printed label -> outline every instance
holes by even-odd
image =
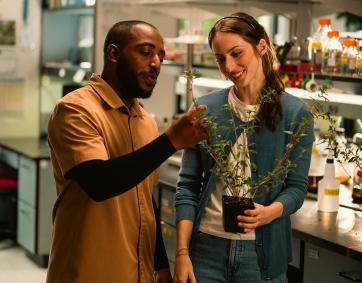
[[[325,188],[324,191],[324,195],[330,196],[334,196],[339,195],[339,189],[333,188]]]

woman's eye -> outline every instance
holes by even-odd
[[[217,63],[221,63],[225,61],[225,59],[221,57],[216,57],[215,59]]]
[[[237,58],[243,53],[240,51],[236,52],[234,52],[230,55],[234,58]]]

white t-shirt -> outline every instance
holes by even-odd
[[[223,227],[222,206],[222,195],[229,195],[231,194],[224,189],[224,185],[221,181],[216,184],[216,189],[211,195],[208,203],[205,209],[205,212],[201,221],[199,230],[204,233],[224,238],[235,240],[255,240],[255,232],[254,230],[248,233],[237,233],[225,232]],[[251,105],[243,103],[235,94],[233,88],[231,88],[228,95],[228,102],[239,116],[242,121],[246,122],[252,120],[253,113],[258,110],[259,105]],[[240,170],[236,173],[240,175],[245,175],[246,178],[251,176],[250,161],[246,134],[242,132],[233,147],[232,151],[236,152],[241,145],[243,149],[241,153],[249,166],[244,168],[244,173]],[[240,195],[241,197],[246,188],[240,188]],[[233,157],[231,153],[229,156],[229,161],[233,162]]]

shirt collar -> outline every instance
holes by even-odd
[[[123,113],[134,116],[142,116],[142,111],[141,106],[137,98],[136,100],[135,98],[129,110],[122,100],[109,84],[104,80],[97,74],[92,74],[90,79],[89,84],[97,93],[101,97],[104,102],[114,109],[119,109]]]

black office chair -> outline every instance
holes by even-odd
[[[16,241],[17,221],[17,193],[18,185],[17,174],[17,170],[1,162],[0,163],[0,240],[8,239]]]

